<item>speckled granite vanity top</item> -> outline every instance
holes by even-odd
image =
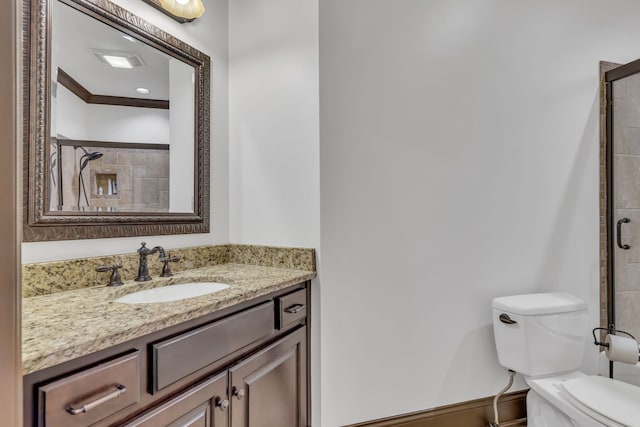
[[[280,290],[316,277],[315,271],[289,268],[233,263],[226,263],[178,272],[171,278],[155,278],[148,282],[126,281],[124,285],[115,287],[97,286],[23,298],[22,307],[23,375],[27,374],[169,327],[266,294]],[[165,285],[199,281],[214,281],[232,285],[227,289],[203,296],[176,301],[151,304],[125,304],[112,301],[131,292]]]

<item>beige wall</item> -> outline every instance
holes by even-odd
[[[3,154],[0,158],[0,214],[0,267],[0,414],[2,414],[2,425],[17,426],[21,424],[21,411],[19,338],[18,266],[19,262],[18,239],[17,197],[20,187],[20,180],[16,177],[17,148],[20,147],[17,126],[17,108],[15,103],[17,88],[15,69],[17,57],[15,44],[16,26],[17,21],[15,12],[18,7],[16,0],[9,0],[3,3],[5,7],[0,15],[0,55],[3,59],[0,63],[0,136],[0,144],[3,148]]]

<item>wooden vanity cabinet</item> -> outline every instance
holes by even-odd
[[[309,329],[308,325],[309,281],[185,323],[25,376],[24,382],[25,396],[24,427],[70,427],[68,422],[60,423],[60,416],[70,418],[77,427],[305,427],[309,426]],[[117,365],[123,359],[135,372],[122,379],[107,378],[104,383],[126,383],[127,389],[121,396],[136,398],[130,402],[117,397],[106,407],[101,403],[78,415],[68,415],[69,404],[92,402],[103,397],[94,390],[102,390],[102,384],[93,382],[89,390],[78,381],[79,386],[70,388],[65,385]],[[73,390],[66,396],[58,396],[56,405],[47,405],[47,393],[57,392],[57,383]]]
[[[231,427],[305,427],[307,420],[307,377],[305,328],[303,327],[254,355],[240,362],[229,370],[231,402]]]
[[[301,327],[283,338],[241,361],[221,373],[194,386],[168,401],[127,423],[123,427],[301,427],[306,426],[306,393],[306,327]]]

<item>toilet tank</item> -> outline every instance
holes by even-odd
[[[587,304],[575,296],[565,293],[539,293],[495,298],[492,303],[494,334],[498,357],[501,365],[524,375],[532,377],[553,375],[575,370],[581,366],[588,325]]]

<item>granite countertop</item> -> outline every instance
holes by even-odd
[[[251,299],[280,290],[315,277],[317,273],[310,271],[240,264],[222,264],[177,273],[169,278],[156,278],[148,282],[127,281],[124,285],[116,287],[99,286],[22,299],[22,333],[23,375],[27,374],[146,335]],[[171,302],[148,304],[131,304],[117,303],[112,300],[129,293],[171,284],[198,281],[212,281],[226,283],[232,286],[224,290],[203,296]]]

